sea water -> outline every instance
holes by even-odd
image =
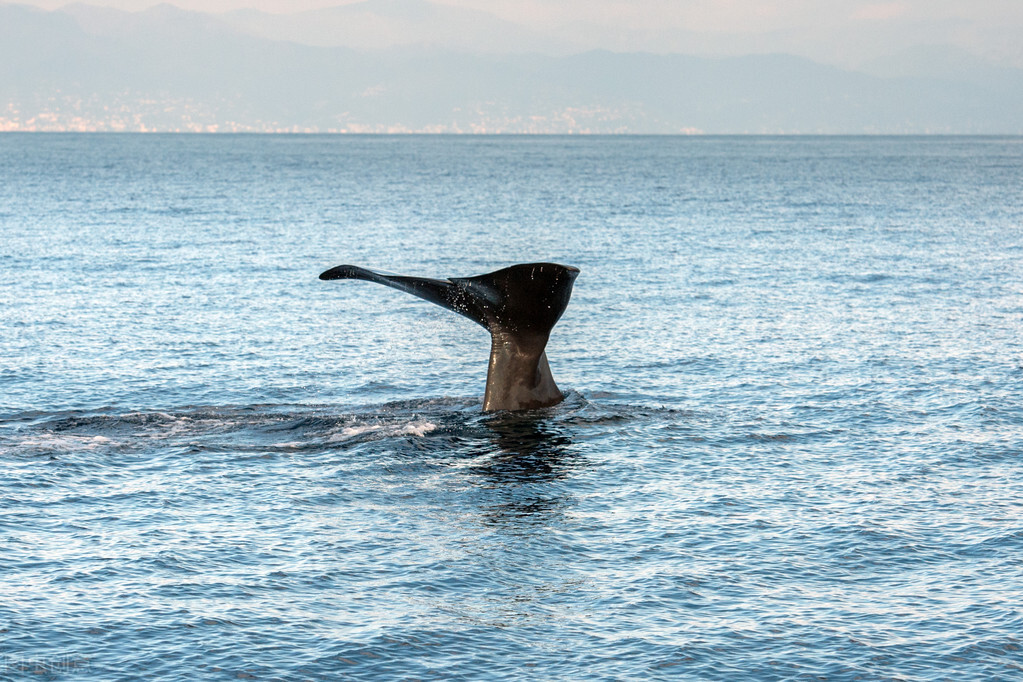
[[[1016,679],[1023,668],[1023,138],[414,137],[4,134],[0,147],[0,679],[549,680]],[[470,321],[415,298],[362,281],[319,282],[318,273],[342,262],[431,277],[469,276],[532,260],[579,266],[574,295],[547,348],[553,373],[568,398],[558,407],[526,414],[480,413],[490,338]]]

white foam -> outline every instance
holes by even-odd
[[[418,437],[422,437],[426,434],[435,430],[437,427],[434,423],[423,421],[425,422],[411,423],[405,426],[401,433],[407,435],[413,435]]]
[[[290,442],[274,443],[270,447],[279,448],[298,449],[304,447],[306,444],[299,441]]]
[[[423,420],[402,424],[364,424],[344,427],[341,431],[328,438],[328,442],[335,442],[369,433],[378,433],[383,437],[406,435],[412,435],[418,437],[422,437],[436,429],[436,424]]]
[[[20,449],[25,447],[64,451],[73,450],[94,450],[103,446],[113,443],[112,439],[102,436],[84,436],[62,435],[43,434],[26,439],[17,444]]]

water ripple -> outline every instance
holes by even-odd
[[[0,679],[314,679],[874,680],[1013,679],[1023,677],[1023,502],[1023,393],[1018,342],[1023,297],[1018,203],[1023,147],[1011,140],[858,138],[515,138],[69,135],[0,137],[3,326],[0,339]],[[488,343],[485,332],[458,317],[380,287],[325,287],[315,276],[327,266],[350,261],[432,276],[469,274],[510,262],[554,259],[582,267],[572,301],[549,343],[550,364],[568,399],[554,408],[521,415],[480,413]]]

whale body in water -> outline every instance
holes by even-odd
[[[511,266],[485,275],[436,279],[396,275],[351,265],[336,266],[322,273],[320,280],[360,279],[392,287],[434,303],[460,314],[485,327],[491,333],[491,350],[483,407],[484,411],[536,409],[555,405],[565,398],[553,379],[545,351],[551,330],[567,307],[575,280],[579,272],[578,268],[550,263],[531,263]]]

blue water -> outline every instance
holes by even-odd
[[[5,135],[0,146],[0,679],[557,680],[1020,679],[1023,664],[1023,138],[675,138]],[[467,276],[540,259],[581,267],[573,298],[548,347],[553,374],[569,398],[556,408],[523,415],[480,413],[489,341],[485,330],[446,310],[372,283],[318,281],[318,272],[344,262],[423,276]]]

